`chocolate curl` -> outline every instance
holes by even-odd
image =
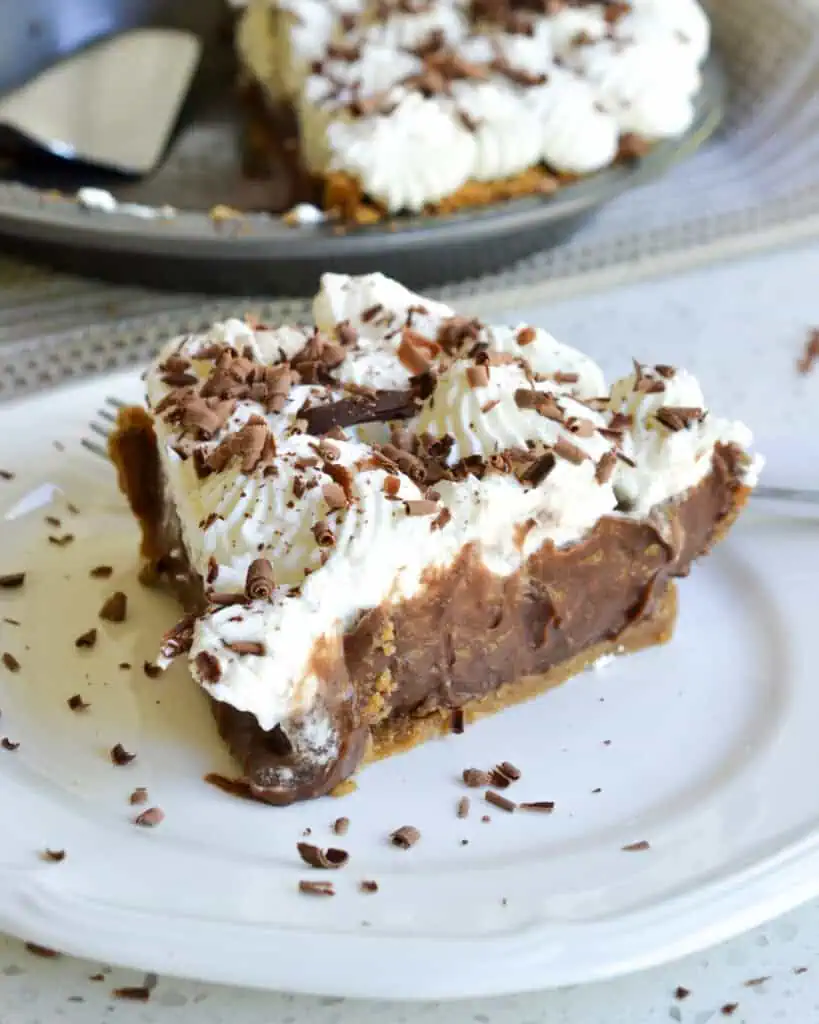
[[[189,614],[183,617],[175,626],[164,635],[160,647],[160,653],[163,659],[170,660],[191,650],[193,639],[194,625],[196,621],[196,616]]]
[[[329,525],[324,521],[318,521],[312,528],[313,534],[319,546],[324,548],[332,546],[335,541],[334,535]]]
[[[253,561],[249,567],[246,578],[245,589],[246,596],[250,600],[269,600],[275,587],[274,575],[271,563],[266,558],[258,558]]]

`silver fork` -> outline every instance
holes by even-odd
[[[101,443],[93,438],[82,438],[81,443],[87,450],[108,461],[107,440],[115,423],[118,410],[127,404],[111,395],[105,398],[105,406],[97,412],[98,420],[92,420],[89,426],[90,431],[107,443]],[[811,489],[770,486],[762,484],[756,486],[752,492],[753,498],[765,501],[782,501],[792,503],[805,503],[819,505],[819,489]]]

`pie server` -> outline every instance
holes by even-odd
[[[223,10],[221,0],[25,0],[0,0],[0,127],[6,137],[62,157],[133,175],[144,175],[154,168],[161,158],[191,86],[207,40],[219,24]]]

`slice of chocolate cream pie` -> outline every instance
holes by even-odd
[[[674,583],[729,528],[755,483],[761,460],[749,453],[750,430],[707,411],[697,380],[680,368],[638,364],[609,390],[595,362],[533,326],[493,327],[414,294],[378,273],[358,278],[327,274],[314,304],[315,328],[271,327],[232,320],[168,343],[147,374],[147,408],[125,408],[110,446],[121,484],[142,527],[145,575],[167,581],[185,607],[185,617],[163,640],[159,662],[186,655],[252,795],[278,805],[326,794],[366,762],[391,754],[546,690],[608,655],[635,651],[670,639],[675,619]]]

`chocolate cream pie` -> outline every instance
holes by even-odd
[[[538,694],[605,657],[668,641],[675,621],[675,583],[729,528],[755,483],[761,460],[750,454],[750,430],[707,411],[697,380],[680,368],[638,364],[609,390],[596,363],[535,327],[493,327],[419,296],[379,274],[357,277],[327,274],[314,303],[315,327],[271,327],[231,320],[170,342],[146,374],[147,408],[124,409],[110,447],[122,486],[140,523],[146,574],[167,581],[187,613],[162,641],[160,663],[185,655],[253,796],[280,805],[328,793],[361,766]]]
[[[640,156],[657,140],[679,137],[690,127],[710,38],[708,18],[695,0],[271,0],[250,0],[239,20],[235,37],[242,70],[273,122],[295,124],[298,163],[315,186],[316,200],[328,211],[351,221],[368,222],[399,213],[441,213],[521,195],[552,192],[561,181],[594,173],[622,158]]]

